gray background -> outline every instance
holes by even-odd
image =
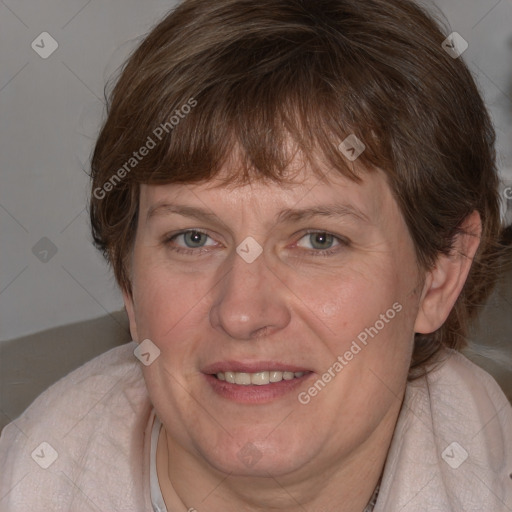
[[[0,7],[0,229],[2,239],[0,269],[0,342],[62,325],[103,316],[122,308],[122,301],[112,276],[101,256],[91,244],[86,204],[88,192],[88,160],[104,113],[103,86],[146,32],[176,2],[157,0],[113,0],[109,1],[87,0],[1,0]],[[437,3],[447,16],[453,30],[458,32],[470,43],[464,57],[474,71],[494,117],[499,136],[500,167],[505,178],[512,183],[512,120],[512,4],[511,0],[441,0]],[[58,42],[58,49],[46,59],[41,58],[30,45],[45,30]]]

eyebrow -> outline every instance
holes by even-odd
[[[275,217],[274,223],[287,223],[296,222],[318,216],[330,218],[340,218],[349,216],[360,222],[370,223],[370,220],[366,214],[359,209],[352,205],[346,204],[327,204],[307,208],[299,209],[288,208],[281,211]],[[205,209],[196,207],[167,203],[158,203],[149,208],[146,219],[146,223],[153,217],[162,215],[177,214],[186,217],[194,218],[203,221],[220,220],[216,214]]]

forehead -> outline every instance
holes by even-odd
[[[217,177],[205,182],[187,184],[141,185],[140,208],[143,218],[158,214],[170,205],[189,205],[213,212],[224,210],[236,215],[252,213],[260,218],[267,218],[283,210],[302,209],[325,205],[339,205],[368,220],[375,219],[388,213],[392,214],[397,209],[384,173],[379,170],[360,173],[361,181],[357,182],[344,176],[336,170],[327,170],[320,176],[307,167],[303,167],[290,179],[283,183],[254,181],[244,185],[225,184],[224,179],[233,169],[224,168]]]

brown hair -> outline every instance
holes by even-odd
[[[111,264],[119,285],[131,294],[128,263],[136,228],[140,184],[192,183],[212,179],[235,150],[242,161],[235,174],[224,183],[241,184],[255,178],[284,183],[291,153],[286,142],[292,140],[300,153],[321,176],[320,159],[351,179],[359,180],[356,170],[337,147],[351,133],[364,142],[366,149],[357,160],[358,168],[383,169],[415,244],[418,263],[423,270],[431,269],[439,253],[448,254],[463,219],[477,209],[483,222],[482,240],[463,290],[445,325],[432,334],[417,334],[412,366],[420,368],[443,346],[459,349],[464,346],[469,322],[492,289],[506,250],[505,239],[500,241],[499,182],[495,165],[494,132],[488,113],[470,73],[461,58],[452,58],[441,45],[446,37],[431,16],[409,0],[185,0],[153,29],[128,60],[110,97],[108,116],[97,141],[92,160],[92,191],[90,212],[94,242]]]

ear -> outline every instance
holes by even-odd
[[[132,294],[125,290],[122,290],[123,299],[125,307],[129,320],[130,332],[133,340],[138,343],[139,341],[137,330],[133,298]]]
[[[415,332],[427,334],[435,331],[445,322],[457,299],[465,283],[480,241],[482,227],[480,215],[477,211],[473,211],[470,215],[466,217],[460,226],[461,232],[455,237],[453,249],[449,255],[439,255],[435,266],[426,276],[415,324]]]

